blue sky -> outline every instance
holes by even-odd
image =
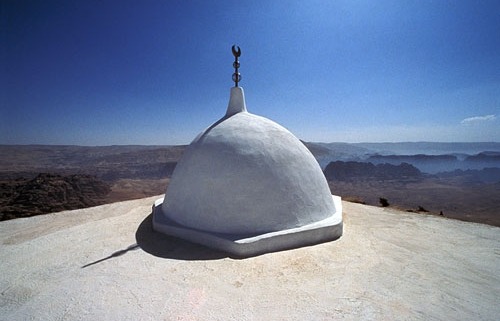
[[[342,142],[450,141],[500,141],[500,1],[314,1],[52,1],[7,0],[0,3],[0,144],[69,144],[92,145],[131,144],[188,144],[199,132],[224,115],[233,81],[231,45],[238,44],[242,51],[240,71],[248,110],[276,121],[305,141]]]

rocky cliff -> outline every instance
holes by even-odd
[[[0,220],[10,219],[20,217],[24,217],[53,212],[82,208],[99,205],[105,203],[105,197],[110,191],[110,186],[94,177],[89,175],[76,175],[64,176],[53,174],[42,173],[30,180],[19,179],[13,182],[4,182],[0,183]]]
[[[389,180],[396,180],[421,178],[422,174],[417,168],[407,163],[403,163],[399,165],[385,164],[379,164],[375,165],[371,163],[348,161],[349,162],[338,161],[330,162],[325,168],[324,173],[327,180],[335,180],[346,181],[364,179]]]

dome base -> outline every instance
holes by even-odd
[[[300,227],[282,230],[274,232],[255,235],[235,235],[209,232],[190,228],[179,224],[167,218],[162,211],[163,198],[158,199],[153,206],[153,229],[161,233],[172,236],[215,249],[223,251],[238,257],[248,257],[278,251],[301,247],[335,240],[341,237],[343,230],[341,197],[332,195],[336,211],[329,218]]]

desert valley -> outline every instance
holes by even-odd
[[[500,226],[500,143],[370,143],[362,144],[305,142],[322,167],[333,194],[340,195],[345,200],[374,206],[388,206],[422,215],[440,215],[451,218]],[[0,151],[0,216],[2,220],[80,208],[163,194],[177,162],[181,157],[186,146],[105,146],[99,147],[40,145],[2,145]]]

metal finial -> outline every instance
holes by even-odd
[[[233,73],[232,78],[235,83],[235,87],[239,87],[238,86],[239,81],[241,81],[241,75],[238,71],[238,69],[240,66],[239,60],[238,59],[241,55],[241,50],[239,46],[233,45],[232,48],[232,52],[235,58],[235,60],[233,63],[233,67],[235,68],[235,72]]]

